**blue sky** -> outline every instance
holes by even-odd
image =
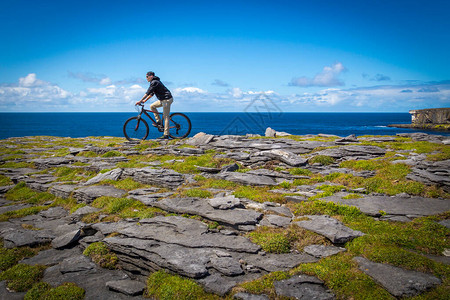
[[[245,111],[254,99],[263,95],[284,112],[404,112],[417,108],[450,107],[450,1],[391,1],[145,1],[35,1],[3,0],[0,4],[0,111],[54,111],[132,111],[134,103],[142,97],[148,86],[144,76],[147,71],[154,71],[174,94],[173,111]]]

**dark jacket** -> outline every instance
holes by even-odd
[[[146,95],[156,95],[159,101],[160,100],[166,100],[172,98],[171,92],[165,87],[163,83],[160,82],[160,78],[156,76],[155,76],[151,82],[149,87],[146,93]]]

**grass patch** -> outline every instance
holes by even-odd
[[[113,253],[111,253],[107,246],[101,242],[96,242],[91,244],[84,250],[83,255],[90,257],[94,262],[103,268],[112,269],[118,269],[118,260],[117,256]]]
[[[335,162],[334,158],[330,157],[331,156],[321,155],[317,155],[309,159],[309,164],[312,164],[317,163],[323,165],[329,165],[334,163]]]
[[[216,179],[210,178],[206,179],[206,178],[199,175],[198,175],[194,178],[198,181],[201,186],[201,188],[208,189],[206,188],[223,189],[233,189],[239,186],[239,184],[231,181],[229,181],[222,179]]]
[[[33,163],[23,162],[5,162],[0,164],[0,168],[9,168],[13,169],[20,168],[33,168],[34,166],[34,164]]]
[[[32,288],[28,291],[23,300],[35,300],[39,299],[52,300],[61,299],[80,300],[84,299],[85,293],[84,289],[78,287],[75,283],[67,282],[55,288],[52,288],[51,285],[45,282],[39,282],[34,284]]]
[[[326,238],[313,232],[306,230],[296,225],[292,225],[287,228],[274,228],[265,226],[259,227],[254,231],[247,235],[251,241],[261,246],[263,250],[269,253],[288,253],[293,250],[303,251],[303,248],[309,245],[316,244],[328,245],[331,244]]]
[[[213,194],[209,191],[201,189],[192,188],[190,189],[184,190],[179,194],[182,196],[190,197],[203,198],[209,198],[213,196]]]
[[[5,271],[0,274],[0,280],[6,280],[8,288],[17,292],[22,292],[26,291],[32,287],[34,283],[38,282],[43,276],[43,272],[46,268],[45,266],[37,265],[18,264]]]
[[[362,198],[364,197],[360,195],[355,193],[351,193],[343,197],[341,198],[343,199],[355,199]]]
[[[0,250],[0,271],[2,271],[6,270],[17,264],[21,259],[31,257],[37,254],[37,252],[41,249],[37,248],[24,247],[12,248],[8,249],[8,248],[1,247]]]
[[[96,157],[100,156],[95,152],[91,151],[81,151],[83,152],[79,152],[76,156],[78,156],[90,158]]]
[[[244,289],[250,293],[257,294],[263,294],[263,293],[268,295],[272,298],[276,297],[275,289],[273,285],[274,281],[279,281],[287,279],[291,277],[289,273],[281,271],[277,271],[265,275],[260,278],[253,281],[247,282],[242,283],[239,287]]]
[[[140,144],[135,146],[134,149],[140,151],[140,152],[146,150],[150,148],[155,148],[161,146],[159,142],[151,141],[141,141]]]
[[[12,201],[23,201],[32,204],[41,204],[45,202],[54,200],[57,197],[47,192],[38,192],[34,191],[27,187],[24,182],[20,182],[13,188],[6,193],[5,196],[6,199]]]
[[[149,275],[147,282],[147,289],[144,297],[153,298],[161,300],[167,300],[178,299],[182,300],[211,299],[220,299],[218,296],[206,293],[199,284],[192,280],[175,275],[169,274],[161,270]]]
[[[165,212],[158,208],[148,207],[141,202],[133,199],[127,198],[118,198],[103,196],[96,199],[92,204],[93,207],[101,208],[102,209],[101,213],[105,213],[115,215],[119,218],[151,218],[157,215],[165,215]],[[95,221],[90,218],[98,216],[99,211],[91,216],[87,216],[90,221]]]
[[[115,157],[119,157],[124,155],[121,152],[117,151],[112,150],[114,151],[109,151],[105,153],[102,155],[100,156],[104,158]]]
[[[359,299],[363,300],[370,299],[376,300],[381,299],[394,299],[391,295],[372,280],[370,277],[359,271],[358,266],[352,259],[353,256],[347,253],[342,253],[334,256],[322,259],[319,262],[311,264],[302,264],[294,270],[297,272],[305,273],[309,275],[316,276],[325,282],[328,287],[332,289],[339,299]]]
[[[119,189],[122,189],[127,191],[131,191],[131,190],[143,188],[147,187],[149,186],[135,181],[130,177],[124,179],[116,181],[110,179],[102,181],[100,184],[106,184],[111,185]]]
[[[200,173],[196,166],[218,168],[224,165],[229,164],[233,162],[233,160],[225,158],[214,158],[214,153],[207,153],[199,156],[195,156],[183,157],[184,161],[182,162],[178,162],[176,161],[172,163],[164,163],[163,166],[174,170],[180,173]]]
[[[269,188],[267,187],[242,186],[240,186],[234,191],[233,195],[238,198],[247,198],[261,203],[268,202],[285,203],[286,201],[283,195],[269,192]]]
[[[52,175],[58,178],[54,181],[85,181],[92,177],[93,177],[98,174],[94,171],[89,171],[83,168],[58,167],[53,169],[53,171]]]
[[[45,210],[49,208],[49,206],[32,206],[34,207],[30,207],[17,210],[9,211],[2,214],[0,214],[0,222],[4,222],[7,221],[12,218],[21,218],[29,215],[33,215],[38,213],[43,210]]]
[[[0,186],[4,186],[11,185],[13,184],[12,180],[8,177],[3,175],[0,175]]]

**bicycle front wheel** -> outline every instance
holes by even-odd
[[[191,122],[189,118],[184,114],[180,113],[174,113],[170,115],[169,132],[170,137],[179,139],[184,138],[188,136],[191,130]]]
[[[149,127],[146,121],[143,119],[139,117],[130,117],[125,123],[123,127],[123,132],[128,141],[139,140],[145,140],[147,137],[149,133]]]

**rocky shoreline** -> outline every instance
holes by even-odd
[[[383,297],[408,297],[422,294],[432,299],[436,293],[448,292],[449,253],[447,237],[450,232],[450,154],[447,137],[417,133],[393,136],[339,137],[330,135],[296,136],[277,132],[269,128],[264,136],[216,136],[200,133],[191,138],[178,141],[149,141],[135,143],[112,137],[92,137],[81,139],[49,137],[26,137],[1,140],[0,172],[2,183],[0,187],[0,236],[5,250],[48,245],[34,256],[22,259],[19,264],[46,266],[40,280],[56,287],[71,281],[85,291],[85,299],[134,299],[159,296],[146,292],[151,276],[161,270],[194,281],[206,292],[225,298],[248,299],[275,299],[289,297],[307,299],[364,298],[365,290],[354,296],[317,269],[320,264],[346,258],[354,272],[372,284]],[[358,224],[362,220],[375,226],[391,226],[400,232],[403,226],[431,226],[444,236],[433,246],[425,246],[426,242],[399,243],[390,255],[376,255],[365,248],[358,250],[358,241],[370,244],[377,231]],[[95,243],[105,245],[118,261],[114,269],[101,268],[84,251]],[[11,291],[7,280],[0,283],[0,299],[23,299],[26,293]],[[389,261],[398,254],[419,256],[422,265],[414,266],[403,261]],[[283,277],[258,290],[249,287],[274,274]],[[25,191],[37,199],[23,196]],[[324,208],[323,212],[313,210],[320,206]]]

